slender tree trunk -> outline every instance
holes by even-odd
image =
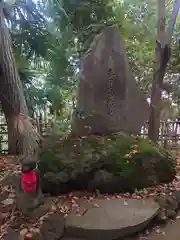
[[[10,35],[4,19],[3,9],[1,7],[0,12],[0,77],[1,81],[0,94],[0,100],[2,105],[2,109],[5,115],[7,121],[8,127],[8,131],[9,153],[12,154],[28,154],[32,153],[37,146],[37,136],[35,136],[35,132],[33,126],[30,121],[28,117],[28,109],[26,103],[22,85],[17,71],[15,62],[12,50],[12,45]]]
[[[151,102],[150,111],[149,124],[148,135],[151,140],[157,143],[159,136],[160,121],[161,107],[161,92],[162,90],[163,80],[165,73],[168,60],[169,62],[170,54],[170,49],[168,45],[166,45],[163,47],[161,47],[161,43],[157,42],[156,49],[156,68],[153,77],[152,87]]]
[[[152,87],[151,102],[150,111],[149,124],[148,135],[151,140],[157,143],[159,136],[160,119],[161,107],[161,94],[163,82],[163,80],[168,62],[170,58],[170,51],[171,53],[170,44],[171,40],[176,21],[180,6],[180,0],[175,0],[171,17],[168,28],[166,34],[165,25],[165,0],[158,0],[158,34],[157,38],[155,56],[156,54],[156,61],[155,68],[153,76]]]

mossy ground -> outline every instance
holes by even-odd
[[[40,168],[42,176],[46,183],[52,182],[58,184],[62,183],[67,185],[71,188],[89,188],[89,181],[93,182],[94,175],[97,171],[102,170],[113,175],[111,178],[107,180],[105,175],[98,185],[95,183],[94,188],[100,188],[100,190],[110,192],[132,190],[136,188],[141,188],[146,187],[163,182],[171,181],[175,176],[175,162],[171,155],[162,148],[147,139],[143,139],[139,137],[130,136],[125,134],[113,134],[115,135],[103,136],[92,136],[77,138],[70,137],[61,141],[57,136],[50,137],[44,142],[44,146],[40,158]]]

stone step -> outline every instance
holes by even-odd
[[[59,240],[85,240],[87,239],[77,238],[68,237],[64,237]]]
[[[136,199],[110,199],[112,200],[104,199],[93,200],[91,203],[84,202],[81,206],[80,212],[85,210],[85,215],[78,216],[76,211],[71,212],[66,219],[65,227],[66,229],[66,235],[71,237],[84,238],[88,240],[101,240],[99,239],[107,240],[111,240],[121,238],[135,233],[144,229],[147,225],[159,212],[159,205],[151,199],[144,200]]]

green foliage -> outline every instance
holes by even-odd
[[[114,192],[117,191],[130,191],[136,188],[141,188],[151,186],[158,183],[171,181],[175,175],[175,162],[168,153],[157,145],[141,138],[137,138],[123,134],[116,134],[118,135],[104,136],[92,136],[77,138],[68,137],[67,139],[61,139],[57,136],[46,137],[40,158],[40,168],[44,185],[45,191],[52,191],[48,188],[51,184],[55,184],[54,187],[55,191],[61,191],[61,184],[66,182],[68,191],[72,190],[71,188],[89,189],[94,188],[98,188],[102,191]],[[112,175],[110,182],[101,182],[101,185],[94,180],[94,175],[102,170]],[[90,184],[95,181],[94,185]]]
[[[63,0],[59,1],[53,0],[40,0],[36,2],[30,1],[23,1],[12,3],[8,2],[10,15],[7,17],[13,42],[14,51],[19,72],[25,91],[27,99],[31,108],[42,107],[40,106],[50,104],[54,116],[63,111],[54,111],[54,104],[56,109],[72,108],[72,104],[65,100],[71,95],[71,100],[74,96],[74,93],[79,81],[79,75],[77,71],[79,67],[80,60],[89,47],[94,37],[104,28],[115,23],[119,25],[125,44],[126,50],[133,72],[143,91],[149,96],[151,87],[154,59],[156,39],[157,17],[156,0],[147,2],[142,0],[137,0],[133,1],[127,0],[122,1],[120,0],[99,0],[101,1],[93,0]],[[168,69],[168,74],[178,73],[180,64],[179,57],[179,40],[180,18],[178,16],[176,29],[172,43],[172,56],[170,65]],[[172,7],[172,1],[167,1],[167,21],[169,18]],[[44,79],[41,88],[37,87],[35,83],[39,81],[39,77]],[[54,94],[55,88],[62,89]],[[177,100],[177,90],[173,97]]]
[[[38,8],[37,4],[32,1],[23,1],[5,1],[4,13],[8,24],[9,30],[11,34],[14,53],[15,58],[20,78],[22,82],[24,89],[25,95],[28,105],[29,109],[34,109],[38,106],[42,106],[47,100],[45,95],[45,91],[41,88],[37,88],[37,83],[40,77],[40,72],[43,76],[44,72],[45,62],[43,63],[44,59],[46,55],[47,47],[47,40],[50,35],[47,28],[47,22],[45,18]]]
[[[36,55],[37,56],[41,56],[45,57],[46,53],[46,47],[48,34],[49,34],[47,30],[47,22],[35,3],[31,0],[27,1],[23,0],[16,3],[11,6],[11,11],[8,20],[10,23],[10,28],[14,47],[20,49],[25,53],[28,59],[34,55],[35,53]]]

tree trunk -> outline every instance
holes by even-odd
[[[32,122],[28,116],[28,109],[26,103],[22,85],[17,71],[15,61],[12,50],[12,45],[10,35],[7,27],[5,23],[3,10],[1,7],[0,12],[0,74],[1,82],[0,95],[0,99],[5,116],[7,121],[8,127],[8,131],[9,153],[14,154],[22,155],[21,159],[22,168],[22,172],[27,171],[31,172],[36,170],[36,163],[38,159],[39,147],[39,137],[35,130]],[[21,187],[22,182],[19,182],[19,187],[17,193],[17,208],[25,215],[31,217],[36,216],[38,213],[43,215],[47,212],[48,206],[43,205],[40,183],[39,174],[37,174],[37,185],[35,190],[31,194]]]
[[[173,9],[171,17],[168,28],[167,27],[167,32],[166,34],[165,25],[165,0],[158,0],[158,32],[156,48],[156,63],[153,77],[152,86],[151,102],[150,111],[149,124],[148,135],[151,140],[155,142],[159,141],[158,140],[159,134],[161,106],[161,94],[163,82],[163,80],[168,62],[170,58],[170,44],[172,36],[180,6],[180,0],[175,0],[174,2]]]
[[[30,154],[38,147],[37,142],[37,137],[34,130],[33,126],[30,121],[28,117],[28,109],[26,103],[22,85],[17,71],[12,49],[12,44],[9,32],[5,22],[3,10],[1,7],[0,12],[0,77],[1,81],[0,96],[0,100],[2,105],[2,109],[5,115],[7,121],[8,127],[8,131],[9,153],[12,154],[21,154],[25,155]]]
[[[149,124],[148,135],[151,140],[155,142],[157,142],[159,137],[160,117],[161,111],[161,93],[163,85],[163,80],[168,62],[170,57],[170,49],[168,45],[165,45],[163,48],[159,42],[157,42],[156,49],[156,64],[155,71],[153,77],[152,87],[151,102],[150,111]]]

